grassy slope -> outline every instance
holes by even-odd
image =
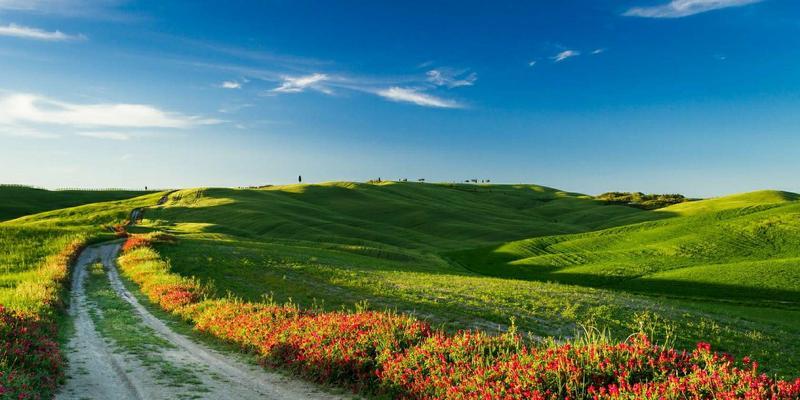
[[[77,206],[85,204],[126,199],[149,193],[141,191],[108,190],[100,191],[67,190],[59,191],[52,191],[27,187],[0,185],[0,221],[4,221],[41,212]]]
[[[470,269],[488,275],[521,279],[558,282],[598,287],[622,288],[630,290],[667,295],[706,297],[740,301],[753,300],[790,302],[800,306],[800,202],[795,201],[797,195],[780,192],[764,191],[676,205],[659,211],[676,214],[683,217],[612,228],[584,234],[540,237],[507,243],[499,246],[456,253],[452,256]]]
[[[794,309],[734,304],[710,306],[708,302],[693,302],[694,290],[684,299],[668,300],[607,288],[596,288],[612,281],[633,282],[642,275],[638,270],[671,271],[662,265],[673,257],[688,262],[703,257],[734,262],[742,248],[733,246],[718,254],[707,250],[717,245],[717,236],[750,221],[754,232],[759,232],[763,214],[788,223],[793,217],[789,194],[764,193],[747,195],[749,201],[733,198],[686,204],[653,213],[620,206],[604,206],[586,197],[535,186],[490,186],[334,183],[321,185],[296,185],[255,190],[201,189],[176,192],[166,205],[147,211],[145,225],[183,235],[180,244],[159,249],[178,272],[199,277],[226,292],[252,300],[271,293],[279,300],[292,299],[306,306],[316,304],[331,309],[367,299],[373,304],[416,313],[452,329],[470,327],[494,329],[504,326],[513,315],[521,328],[537,335],[570,335],[579,323],[592,322],[606,327],[621,338],[641,323],[675,331],[681,345],[689,346],[704,339],[723,349],[758,356],[776,371],[791,372],[800,368],[800,361],[790,343],[800,343],[800,325],[798,312]],[[556,245],[564,241],[564,258],[574,255],[566,250],[606,242],[610,247],[595,256],[612,267],[598,274],[573,274],[588,280],[565,284],[542,282],[550,279],[519,280],[491,271],[478,271],[500,276],[491,279],[447,259],[491,261],[490,266],[516,270],[527,268],[494,263],[491,244],[535,236],[540,238],[509,244],[530,249],[529,242]],[[757,241],[746,249],[752,260],[774,255],[772,249]],[[772,229],[768,235],[782,236],[781,252],[791,264],[792,238]],[[777,318],[767,318],[764,309],[781,315]],[[688,234],[696,234],[697,240],[686,240]],[[452,252],[477,247],[478,251]],[[712,227],[705,235],[696,231]],[[792,287],[775,279],[778,286]],[[606,228],[596,233],[581,233]]]
[[[0,304],[14,304],[14,299],[9,298],[13,293],[13,289],[23,281],[38,279],[36,269],[46,257],[57,253],[69,243],[83,236],[103,233],[102,225],[117,223],[127,218],[131,209],[155,204],[162,194],[158,193],[138,197],[132,199],[90,204],[39,213],[0,223]]]
[[[202,189],[180,191],[172,195],[166,208],[154,211],[150,217],[185,224],[171,227],[178,232],[224,234],[254,240],[290,240],[434,251],[472,247],[526,237],[549,234],[583,232],[605,226],[667,217],[668,213],[656,214],[621,206],[610,206],[583,196],[534,185],[504,186],[439,185],[404,183],[363,184],[351,183],[331,183],[319,185],[297,185],[274,187],[260,190]]]

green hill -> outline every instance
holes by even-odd
[[[27,282],[41,280],[37,269],[48,257],[58,253],[68,244],[79,239],[91,237],[108,239],[114,237],[102,226],[118,223],[125,219],[133,208],[155,204],[163,194],[157,193],[121,200],[95,203],[43,212],[7,221],[0,221],[0,303],[11,308],[21,308],[23,299],[14,291],[18,286]],[[0,194],[13,199],[23,193],[31,193],[35,201],[41,201],[61,192],[51,192],[34,189],[1,187]],[[95,193],[97,198],[122,196],[122,193],[85,192],[78,193],[73,197],[63,196],[59,198],[68,202],[90,201]],[[133,196],[138,192],[128,192],[125,197]]]
[[[651,211],[599,201],[587,196],[534,185],[456,185],[383,182],[379,184],[345,183],[278,186],[252,190],[210,188],[175,191],[165,205],[147,208],[141,229],[165,230],[179,236],[179,245],[158,248],[176,271],[210,284],[222,295],[229,294],[256,301],[266,294],[280,301],[290,299],[306,306],[334,309],[367,300],[375,307],[387,307],[420,315],[449,329],[475,328],[501,330],[513,316],[520,328],[539,336],[570,336],[583,323],[600,326],[621,339],[642,324],[660,332],[671,332],[686,348],[703,339],[724,350],[760,357],[779,372],[800,369],[800,358],[786,354],[788,343],[800,343],[800,311],[796,304],[798,285],[794,259],[798,257],[796,194],[777,192],[762,192],[685,203]]]
[[[34,214],[46,211],[59,209],[92,203],[126,199],[142,195],[149,192],[138,191],[116,190],[62,190],[54,191],[22,186],[0,185],[0,221],[11,220],[22,216]]]
[[[374,246],[388,246],[435,251],[464,248],[534,236],[583,232],[612,225],[665,218],[669,213],[655,214],[594,200],[590,197],[535,185],[493,185],[427,184],[384,182],[379,184],[343,183],[278,186],[255,190],[219,189],[196,189],[179,191],[171,195],[166,207],[153,209],[149,217],[175,223],[171,229],[184,233],[208,233],[227,234],[250,239],[291,240]]]
[[[588,196],[535,185],[465,185],[382,182],[276,186],[257,189],[204,188],[176,191],[161,205],[155,205],[163,193],[48,211],[0,223],[0,233],[6,232],[5,245],[27,249],[5,259],[8,289],[27,277],[27,269],[12,265],[27,257],[32,261],[55,249],[63,234],[96,232],[100,226],[124,220],[132,208],[146,207],[142,222],[134,231],[162,230],[178,236],[178,245],[160,245],[158,250],[176,272],[202,280],[218,292],[254,301],[270,295],[277,301],[292,300],[306,307],[337,309],[367,300],[372,306],[413,313],[449,329],[477,328],[492,331],[504,329],[513,316],[519,329],[540,337],[573,335],[582,323],[598,326],[621,340],[642,325],[653,331],[657,338],[670,333],[681,347],[691,347],[701,339],[725,351],[758,357],[776,372],[789,373],[800,369],[800,320],[798,260],[800,256],[800,202],[794,193],[761,192],[683,203],[651,211],[600,201]],[[37,231],[58,233],[42,236],[49,243],[46,251],[36,252]]]
[[[655,212],[667,212],[681,217],[624,226],[582,234],[539,237],[486,248],[455,253],[450,255],[471,270],[487,275],[531,280],[550,281],[597,287],[617,288],[657,294],[720,298],[741,301],[762,300],[800,303],[800,203],[796,194],[783,192],[763,191],[674,205]]]

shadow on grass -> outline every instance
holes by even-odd
[[[567,272],[559,272],[564,267],[528,265],[514,265],[510,263],[519,259],[513,254],[494,252],[495,246],[475,249],[448,253],[444,256],[455,264],[473,272],[486,276],[530,281],[551,282],[595,288],[618,290],[639,294],[692,299],[708,299],[745,304],[755,304],[794,308],[800,308],[800,287],[798,291],[721,283],[699,282],[670,279],[649,279],[645,277],[626,277]]]

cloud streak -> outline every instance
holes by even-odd
[[[243,85],[239,82],[235,81],[225,81],[220,84],[221,89],[222,88],[227,89],[241,89]]]
[[[569,58],[575,57],[580,55],[581,53],[579,51],[573,50],[565,50],[550,58],[556,62],[561,62]]]
[[[0,26],[0,36],[4,36],[44,41],[67,41],[84,40],[86,36],[80,35],[69,35],[57,30],[55,31],[46,31],[41,29],[12,24]]]
[[[39,95],[23,93],[11,93],[9,94],[0,94],[0,134],[34,137],[50,137],[59,136],[52,133],[53,128],[81,130],[77,134],[84,136],[107,139],[124,140],[122,133],[110,131],[83,131],[84,129],[123,128],[131,128],[182,129],[219,123],[223,121],[161,110],[153,106],[140,104],[114,103],[79,104],[56,100]]]
[[[427,81],[437,86],[445,86],[449,88],[454,88],[466,86],[472,86],[477,79],[477,74],[473,72],[468,74],[464,72],[458,72],[447,69],[434,69],[426,72]]]
[[[125,141],[130,139],[130,135],[121,132],[107,131],[86,131],[82,132],[78,132],[77,135],[90,138],[112,140]]]
[[[67,17],[98,18],[116,20],[129,20],[135,17],[130,11],[124,12],[115,10],[128,0],[0,0],[0,11],[24,12],[31,13],[49,15],[55,15]]]
[[[379,90],[376,94],[391,101],[411,103],[419,106],[437,108],[464,108],[461,104],[451,100],[441,98],[431,95],[423,93],[415,89],[396,87],[392,87],[384,90]]]
[[[278,87],[271,90],[271,92],[280,93],[299,93],[304,91],[307,89],[313,89],[328,94],[332,94],[331,90],[321,84],[329,79],[329,75],[318,73],[308,75],[295,77],[287,76],[283,76],[283,81]]]
[[[719,9],[744,6],[760,2],[764,0],[673,0],[666,4],[649,7],[635,7],[628,10],[622,15],[626,16],[652,18],[680,18]]]

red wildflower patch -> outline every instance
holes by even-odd
[[[63,360],[55,340],[56,330],[54,324],[39,321],[33,316],[20,314],[6,309],[0,305],[0,394],[6,398],[48,398],[53,395],[58,383],[63,378]]]
[[[175,238],[171,235],[159,232],[153,232],[146,234],[133,234],[127,235],[127,238],[120,250],[124,253],[138,248],[150,246],[154,243],[175,243]]]
[[[27,282],[23,291],[16,294],[20,299],[31,295],[29,309],[22,311],[8,309],[0,304],[0,398],[29,399],[53,398],[58,384],[63,378],[64,361],[55,338],[57,331],[53,321],[54,309],[61,306],[61,289],[67,280],[69,267],[84,247],[85,242],[80,240],[72,243],[56,255],[49,257],[37,271],[38,280]]]
[[[136,248],[148,246],[151,244],[150,238],[140,235],[130,235],[124,243],[122,247],[122,252],[127,252],[132,250]]]

